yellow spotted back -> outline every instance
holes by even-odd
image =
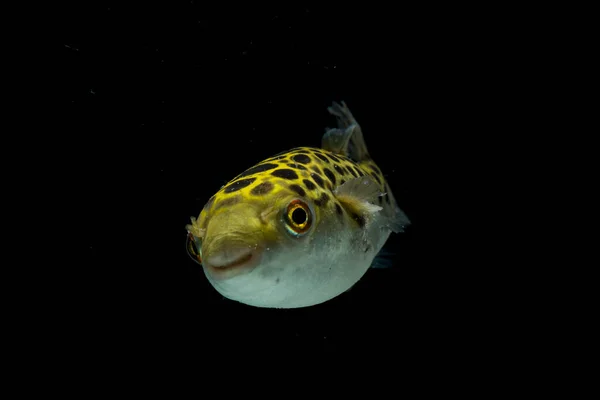
[[[214,214],[240,202],[257,200],[271,196],[276,196],[279,192],[291,190],[300,196],[310,200],[322,210],[326,210],[337,213],[342,218],[344,214],[342,207],[333,195],[333,191],[339,186],[351,179],[368,175],[374,179],[379,185],[382,193],[389,192],[389,188],[381,171],[371,159],[358,163],[345,156],[333,153],[323,149],[307,147],[298,147],[264,160],[240,174],[225,185],[213,196],[208,201],[202,211],[198,222],[200,229],[205,228],[208,214]],[[379,196],[378,201],[379,205],[383,207],[390,206],[390,196]]]

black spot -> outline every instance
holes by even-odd
[[[263,164],[257,165],[249,169],[242,173],[239,177],[242,177],[269,170],[276,168],[279,165],[270,163],[267,163]]]
[[[390,197],[391,196],[385,196],[385,200],[388,205],[389,205],[391,204]]]
[[[336,181],[335,174],[334,176],[333,172],[326,168],[323,169],[324,173],[331,182],[335,185]]]
[[[378,196],[378,202],[380,206],[383,204],[383,196]]]
[[[316,156],[323,161],[327,163],[330,163],[329,159],[327,158],[323,155],[316,153],[315,152],[315,156]]]
[[[359,177],[358,176],[353,167],[351,166],[347,166],[347,170],[355,177]]]
[[[287,165],[292,168],[298,169],[301,170],[306,170],[306,166],[305,168],[303,165],[299,164],[288,163]]]
[[[267,181],[268,182],[263,182],[258,185],[251,190],[251,194],[254,195],[263,195],[268,193],[272,190],[273,190],[274,186],[272,183]]]
[[[257,178],[250,178],[246,179],[242,179],[234,182],[226,187],[224,190],[225,193],[231,193],[239,190],[248,186],[253,183],[256,179]]]
[[[381,170],[374,164],[372,164],[371,167],[377,174],[382,175]]]
[[[368,243],[364,251],[365,253],[369,251],[371,249],[371,245],[369,244]]]
[[[371,175],[377,182],[378,183],[381,185],[382,184],[381,180],[377,175],[376,173],[371,173]]]
[[[304,189],[298,185],[294,184],[293,184],[289,186],[289,188],[297,193],[301,196],[303,197],[306,196],[306,193]]]
[[[311,176],[316,183],[322,188],[324,189],[325,187],[324,182],[321,176],[317,174],[313,173],[312,172]]]
[[[337,214],[341,216],[343,215],[343,211],[341,206],[339,205],[341,204],[335,203],[335,207]]]
[[[295,161],[302,164],[309,164],[311,161],[310,157],[304,154],[297,154],[292,157],[292,159]]]
[[[366,222],[365,218],[362,216],[358,214],[354,213],[352,213],[352,217],[358,224],[362,229],[365,226]]]
[[[340,159],[334,155],[332,154],[326,154],[327,156],[328,157],[335,162],[336,161],[340,161]]]
[[[280,277],[276,278],[275,282],[278,283],[280,282],[280,278],[278,278]]]
[[[308,167],[317,173],[320,174],[321,172],[318,166],[314,165],[310,165],[312,166],[310,166]]]
[[[334,164],[334,168],[339,174],[343,175],[345,174],[345,170],[343,168],[336,164]]]
[[[277,169],[271,173],[271,175],[285,179],[291,180],[298,179],[298,176],[296,172],[290,169]]]
[[[343,185],[346,181],[343,179],[340,181],[340,185]]]
[[[358,175],[362,177],[363,175],[364,177],[364,173],[361,170],[356,167],[354,167],[355,170]]]
[[[319,199],[317,199],[313,202],[318,206],[325,206],[329,200],[330,199],[328,194],[326,193],[322,193]]]
[[[316,189],[316,185],[314,183],[307,179],[304,179],[303,182],[306,187],[310,190],[312,190]]]
[[[217,202],[214,207],[213,211],[215,211],[221,208],[221,207],[230,206],[235,204],[241,201],[241,196],[237,196],[235,197],[225,198],[224,200],[220,201]]]

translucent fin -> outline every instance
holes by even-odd
[[[345,155],[358,162],[370,159],[370,158],[362,132],[361,128],[344,102],[340,104],[333,101],[332,106],[328,107],[328,111],[337,118],[338,129],[328,129],[322,139],[322,148],[335,153]]]
[[[352,125],[344,129],[328,129],[324,135],[322,139],[322,148],[337,154],[339,154],[350,157],[348,150],[349,142],[356,127],[356,125]]]
[[[392,251],[386,249],[385,245],[377,254],[371,264],[371,268],[389,268],[393,266],[393,260],[392,258],[394,254]]]
[[[351,179],[346,182],[335,189],[334,194],[336,195],[346,195],[354,197],[361,200],[372,201],[382,194],[377,183],[369,176],[364,176]]]
[[[395,233],[399,233],[404,232],[405,228],[411,224],[411,222],[407,216],[400,208],[396,208],[394,216],[389,219],[388,224],[389,228]]]
[[[377,183],[369,177],[364,176],[350,180],[337,188],[334,192],[336,198],[352,218],[356,220],[361,228],[367,227],[377,213],[383,208],[368,201],[377,197],[380,193]]]

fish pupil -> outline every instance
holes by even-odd
[[[306,222],[307,218],[307,214],[305,210],[301,208],[296,208],[292,213],[291,218],[294,223],[298,225],[300,225]]]

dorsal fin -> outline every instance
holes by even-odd
[[[337,118],[337,122],[338,128],[334,129],[328,129],[322,139],[322,148],[331,152],[347,156],[357,162],[370,159],[369,155],[360,126],[354,118],[346,104],[342,101],[341,105],[333,101],[332,106],[328,107],[328,111]]]

